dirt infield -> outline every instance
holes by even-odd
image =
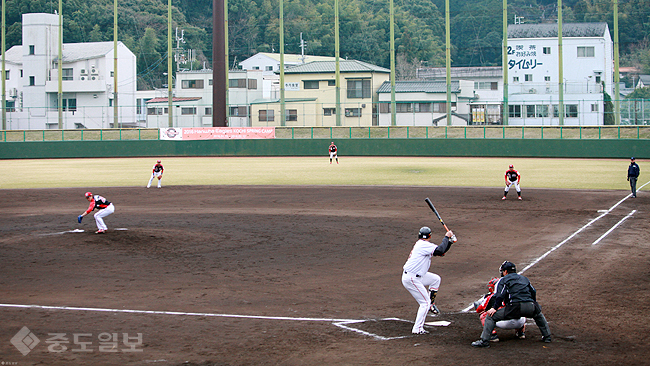
[[[453,365],[520,363],[525,364],[647,364],[650,354],[647,344],[650,278],[650,197],[642,191],[637,199],[627,198],[624,191],[524,190],[521,202],[512,191],[507,201],[501,201],[501,189],[416,187],[351,187],[182,186],[161,188],[105,188],[92,190],[114,202],[117,211],[106,219],[108,234],[98,236],[92,215],[77,225],[76,218],[87,206],[82,189],[0,190],[0,362],[9,365]],[[460,312],[485,292],[487,283],[505,258],[516,263],[519,271],[545,254],[549,254],[524,273],[538,289],[538,297],[555,338],[552,344],[541,343],[537,326],[529,323],[526,340],[515,339],[513,331],[500,331],[500,341],[488,349],[475,349],[469,344],[479,337],[481,329],[477,314]],[[423,200],[429,196],[459,240],[446,256],[433,259],[431,270],[443,277],[437,303],[443,314],[427,319],[451,321],[448,327],[427,327],[431,334],[416,336],[409,334],[418,305],[401,284],[401,269],[422,225],[430,225],[437,243],[445,233]],[[7,305],[39,305],[53,308],[19,307]],[[616,225],[597,245],[591,244]]]

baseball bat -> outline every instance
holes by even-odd
[[[434,213],[441,223],[446,230],[446,231],[450,231],[448,227],[446,225],[438,212],[429,198],[425,198],[425,202],[427,203],[430,208]],[[451,238],[453,242],[456,242],[456,239],[454,234],[453,238]]]

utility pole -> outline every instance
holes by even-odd
[[[300,39],[301,55],[301,63],[304,64],[305,62],[305,57],[304,53],[305,47],[306,42],[304,41],[302,37],[303,33],[301,31],[300,35]]]
[[[113,85],[113,89],[114,99],[113,97],[114,120],[113,127],[115,128],[122,127],[119,125],[118,112],[119,112],[118,105],[118,40],[118,21],[117,4],[118,0],[114,0],[114,64]]]

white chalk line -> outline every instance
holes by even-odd
[[[616,224],[600,237],[595,241],[591,244],[594,245],[598,244],[604,237],[605,237],[618,227],[620,224],[628,218],[632,216],[638,210],[632,210],[628,215],[623,218]]]
[[[582,227],[580,228],[564,240],[550,249],[545,253],[541,256],[536,259],[519,272],[519,274],[522,274],[529,269],[553,252],[559,248],[571,239],[598,220],[607,215],[627,199],[633,196],[631,192],[622,199],[600,215],[590,221]],[[463,312],[468,312],[474,307],[473,303],[461,311]],[[637,191],[644,187],[650,183],[650,181],[642,185]],[[603,210],[599,210],[600,213]]]

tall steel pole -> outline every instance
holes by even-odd
[[[226,121],[225,126],[229,126],[229,117],[230,113],[228,113],[229,105],[229,59],[228,34],[228,0],[224,0],[224,27],[223,25],[224,33],[224,60],[225,66],[224,70],[225,80],[226,81],[224,85],[225,89],[225,99],[226,117]],[[250,123],[250,108],[247,104],[247,118]],[[248,96],[248,79],[246,83],[246,93]]]
[[[503,44],[502,55],[503,89],[503,109],[502,113],[503,123],[504,126],[508,125],[509,109],[508,96],[509,98],[508,89],[508,70],[509,66],[508,61],[508,40],[507,27],[508,23],[507,10],[507,0],[503,0],[503,14],[502,18],[503,26]]]
[[[564,118],[565,114],[564,107],[564,89],[563,66],[563,52],[562,29],[562,0],[558,0],[558,61],[559,95],[558,116],[559,114],[559,125],[564,125]]]
[[[2,51],[2,67],[1,81],[2,85],[2,107],[2,131],[6,130],[7,123],[6,122],[6,72],[5,57],[6,45],[5,41],[6,37],[6,17],[6,4],[5,0],[2,0],[2,27],[1,34],[2,38],[1,43]]]
[[[173,53],[172,44],[172,0],[168,0],[168,48],[168,53],[167,57],[168,69],[167,73],[168,83],[168,127],[173,127],[173,78],[172,57]]]
[[[614,10],[613,8],[614,16],[614,78],[615,90],[614,101],[615,124],[619,126],[621,121],[620,110],[620,88],[619,84],[620,80],[619,69],[619,41],[618,18],[618,0],[614,0]]]
[[[390,74],[391,92],[391,125],[394,126],[396,125],[396,112],[395,89],[395,53],[394,30],[394,4],[393,0],[390,0],[390,62],[390,66],[391,70]]]
[[[283,4],[283,0],[279,0],[279,7],[280,27],[279,31],[280,45],[280,104],[281,114],[280,118],[281,126],[286,126],[285,111],[285,97],[284,74],[284,27]]]
[[[57,96],[58,104],[58,128],[63,130],[62,95],[62,41],[63,37],[62,18],[62,0],[59,0],[59,7],[58,11],[59,15],[59,23],[58,46],[58,92]]]
[[[226,47],[227,39],[225,35],[225,13],[225,5],[224,0],[213,0],[213,50],[212,54],[213,62],[212,68],[213,72],[213,98],[212,102],[213,116],[212,123],[213,127],[225,127],[227,123],[226,97],[227,91],[227,82],[226,70],[227,66],[226,59]]]
[[[339,46],[339,0],[335,0],[335,87],[336,109],[335,108],[336,116],[336,126],[341,126],[340,86],[340,66],[339,59],[340,55]]]
[[[117,10],[118,0],[114,0],[114,30],[113,34],[114,38],[114,60],[113,83],[113,92],[114,96],[113,101],[113,105],[114,121],[113,126],[114,128],[121,127],[119,123],[118,114],[119,109],[118,108],[118,15]]]
[[[447,119],[447,125],[452,125],[451,114],[451,93],[450,58],[451,47],[450,40],[450,27],[449,0],[445,0],[445,21],[446,43],[446,97]]]

